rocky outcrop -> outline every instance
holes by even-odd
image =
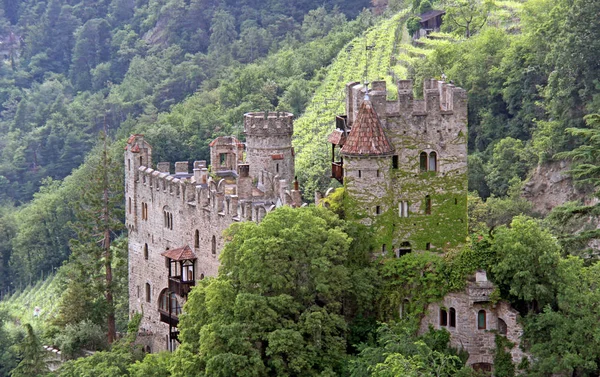
[[[555,207],[570,201],[579,201],[587,205],[591,205],[597,203],[598,199],[592,196],[594,191],[592,187],[588,186],[581,187],[575,186],[572,179],[569,175],[570,163],[565,161],[554,161],[541,164],[535,169],[523,189],[522,197],[524,197],[534,205],[534,211],[544,215],[548,213]]]

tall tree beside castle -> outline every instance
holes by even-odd
[[[82,300],[75,292],[82,289],[87,292],[103,292],[93,297],[104,297],[102,302],[95,301],[95,320],[103,318],[106,324],[109,344],[113,342],[116,336],[114,297],[111,242],[123,227],[121,220],[124,214],[122,207],[123,196],[122,189],[123,182],[121,170],[114,160],[110,152],[106,134],[102,132],[100,151],[93,160],[87,160],[90,165],[89,180],[82,183],[79,194],[78,211],[78,220],[74,226],[77,232],[77,238],[71,241],[73,252],[72,260],[75,267],[70,271],[74,275],[79,275],[79,279],[75,278],[68,289],[72,292],[66,294],[64,300]],[[85,307],[78,306],[82,309],[78,316],[77,312],[68,314],[71,318],[64,322],[73,322],[84,319],[90,315]],[[63,318],[72,306],[63,304]],[[79,284],[89,284],[89,287],[80,287]]]

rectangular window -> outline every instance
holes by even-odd
[[[398,211],[399,209],[399,217],[401,217],[405,218],[409,217],[408,211],[409,209],[409,202],[407,201],[400,201]]]
[[[392,158],[392,168],[394,169],[398,169],[399,160],[399,156],[398,155],[394,155]]]
[[[151,302],[151,287],[149,283],[146,283],[145,289],[146,291],[146,302]]]
[[[220,153],[220,165],[226,164],[225,163],[227,159],[227,154],[225,153]]]
[[[377,215],[380,215],[381,213],[381,206],[376,206],[376,211],[375,211]]]
[[[431,199],[429,195],[428,194],[425,198],[425,214],[430,215],[431,213]]]

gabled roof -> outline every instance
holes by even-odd
[[[446,13],[444,10],[430,10],[426,12],[421,14],[419,17],[421,18],[420,21],[420,22],[424,22],[436,17],[440,15],[442,15]]]
[[[196,256],[188,245],[177,249],[169,250],[165,251],[161,255],[175,261],[192,260],[198,259]]]
[[[341,150],[342,155],[359,156],[383,156],[393,154],[393,149],[382,127],[379,119],[370,101],[366,98],[360,106],[357,117],[351,130]]]
[[[335,129],[329,136],[327,141],[335,145],[343,146],[346,140],[346,136],[344,131],[339,129]]]

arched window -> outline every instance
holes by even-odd
[[[431,199],[430,195],[426,195],[425,200],[425,214],[430,215],[431,213]]]
[[[182,281],[185,282],[193,282],[195,278],[194,277],[195,272],[194,265],[194,261],[190,260],[187,260],[183,262],[182,267]]]
[[[456,327],[456,313],[455,309],[451,307],[449,310],[449,326],[452,327]]]
[[[430,152],[429,157],[429,165],[428,170],[433,172],[437,171],[437,153],[435,152]]]
[[[148,245],[147,243],[145,244],[144,245],[144,259],[147,260],[148,260],[149,256]]]
[[[440,318],[439,320],[440,326],[447,326],[448,319],[447,312],[444,308],[440,308]]]
[[[486,329],[486,312],[485,310],[481,310],[478,312],[477,321],[477,325],[478,329],[483,330],[481,329]]]
[[[146,302],[151,302],[151,285],[148,283],[146,283],[145,288],[146,298]]]
[[[498,319],[498,330],[499,334],[503,335],[507,335],[507,325],[505,321],[499,318]]]
[[[200,276],[200,280],[203,280],[205,278],[204,274],[201,274]]]
[[[420,155],[420,165],[419,163],[420,168],[420,172],[426,172],[427,170],[427,154],[426,152],[422,152]]]
[[[181,306],[177,299],[175,293],[171,293],[170,296],[167,289],[163,289],[160,294],[159,299],[159,310],[164,312],[174,314],[172,315],[177,315],[181,314]]]
[[[216,250],[217,246],[216,242],[216,238],[213,234],[211,243],[212,249],[212,253],[213,255],[216,254]]]
[[[200,238],[199,234],[199,230],[196,230],[195,233],[194,242],[194,246],[195,248],[199,248]]]

